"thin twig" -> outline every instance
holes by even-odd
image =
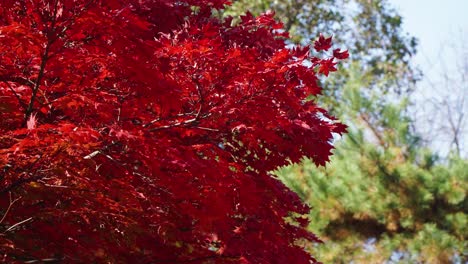
[[[22,198],[20,197],[13,200],[12,199],[12,195],[10,191],[9,193],[9,205],[3,216],[0,221],[0,224],[1,222],[2,224],[5,219],[10,210],[14,203],[20,199]]]
[[[74,190],[78,191],[89,192],[98,192],[94,190],[90,190],[81,188],[67,186],[61,185],[52,185],[44,183],[43,184],[44,186],[52,188],[58,188]]]
[[[29,178],[21,178],[12,183],[8,186],[0,190],[0,194],[2,194],[8,192],[24,183],[30,182],[39,179],[43,177],[41,176],[33,176]],[[42,153],[39,157],[37,157],[35,161],[33,161],[23,173],[27,175],[28,174],[29,174],[36,164],[42,159],[43,155]]]
[[[165,129],[176,127],[180,127],[181,126],[186,125],[197,122],[198,121],[197,118],[194,118],[180,122],[175,123],[168,125],[161,126],[150,129],[149,131],[152,132],[160,130]]]
[[[195,116],[200,112],[198,110],[197,113],[192,112],[186,113],[181,113],[165,118],[167,121],[167,119],[171,119],[180,117]],[[153,124],[162,120],[163,120],[163,118],[159,117],[143,125],[144,128],[148,127]]]
[[[102,154],[103,152],[104,151],[115,145],[119,144],[119,142],[118,141],[114,141],[110,144],[109,144],[98,150],[96,150],[87,155],[82,158],[85,159],[90,159],[94,157],[99,154]]]
[[[150,132],[159,131],[157,130],[167,129],[171,128],[184,126],[197,123],[200,120],[207,117],[211,116],[211,113],[205,114],[207,115],[201,115],[200,117],[200,111],[199,111],[194,118],[166,125],[153,128],[149,130]],[[195,126],[192,128],[197,128],[205,130],[215,131],[219,131],[216,129],[209,128],[203,127]]]
[[[97,150],[83,157],[83,159],[91,159],[97,155],[101,153],[101,151],[99,150]]]
[[[196,128],[198,129],[210,131],[214,132],[218,132],[221,130],[212,128],[204,127],[196,126],[192,128]]]
[[[52,262],[57,263],[55,262],[60,261],[64,259],[62,258],[63,259],[53,258],[45,258],[43,259],[38,259],[26,261],[23,263],[43,263]]]
[[[0,77],[0,81],[7,82],[13,82],[17,83],[31,87],[34,87],[34,82],[26,78],[13,76],[5,76],[1,75]]]
[[[143,125],[144,129],[145,128],[161,120],[161,118],[159,117],[151,121],[146,124]]]
[[[26,219],[15,224],[11,226],[2,233],[4,234],[12,230],[20,225],[30,221],[34,218],[32,217],[30,217]]]
[[[23,108],[25,110],[27,110],[27,104],[24,102],[23,101],[16,91],[13,88],[7,81],[4,81],[4,82],[12,92],[15,96],[17,99],[19,103]]]

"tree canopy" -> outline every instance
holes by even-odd
[[[287,35],[270,12],[259,16],[243,15],[237,24],[231,23],[231,18],[220,19],[213,15],[227,3],[222,0],[151,1],[86,0],[6,0],[0,7],[0,249],[2,261],[12,263],[59,261],[71,263],[309,263],[316,260],[300,246],[300,241],[319,242],[318,238],[305,229],[307,222],[302,216],[310,210],[296,195],[268,172],[305,156],[322,166],[329,159],[334,133],[344,133],[345,127],[307,97],[322,92],[317,82],[319,76],[336,70],[337,60],[347,58],[347,52],[335,48],[332,53],[323,53],[331,48],[331,39],[322,37],[314,45],[321,55],[313,56],[309,47],[286,48]]]

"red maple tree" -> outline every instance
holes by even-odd
[[[316,261],[296,243],[300,240],[320,241],[303,228],[307,223],[299,216],[309,211],[297,196],[268,172],[306,156],[322,166],[330,156],[332,133],[343,133],[345,128],[307,97],[320,94],[316,73],[335,71],[333,55],[323,58],[311,57],[308,47],[285,48],[286,34],[271,13],[256,17],[246,14],[237,25],[229,19],[221,20],[212,15],[213,9],[222,9],[227,0],[2,0],[0,9],[0,261],[12,263],[37,263],[58,261],[62,263],[308,263]],[[324,43],[315,45],[327,51],[332,44]]]

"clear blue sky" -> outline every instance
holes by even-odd
[[[425,68],[427,63],[436,63],[440,56],[445,55],[450,56],[447,54],[442,54],[444,48],[448,54],[451,45],[457,45],[456,41],[468,41],[467,37],[468,31],[468,0],[388,0],[391,4],[403,17],[404,29],[409,33],[419,39],[419,47],[416,62]]]
[[[446,120],[446,116],[435,108],[431,109],[422,107],[424,103],[430,100],[440,100],[445,91],[445,95],[449,94],[442,80],[442,73],[453,72],[457,69],[456,63],[464,63],[468,64],[465,60],[468,60],[468,0],[389,0],[389,2],[403,18],[403,27],[405,31],[419,40],[418,53],[414,60],[415,64],[419,66],[425,76],[422,82],[418,86],[418,91],[415,95],[414,101],[419,102],[420,113],[427,116],[440,114],[436,120],[432,120],[443,124]],[[465,103],[464,147],[466,156],[468,149],[468,103]],[[444,152],[449,142],[444,142],[441,138],[434,147]],[[468,97],[468,86],[466,83],[461,86],[464,92],[454,95],[453,99],[462,96]],[[429,134],[434,125],[429,122],[425,125]],[[460,75],[454,77],[461,83]],[[460,53],[465,53],[464,59],[460,55]]]

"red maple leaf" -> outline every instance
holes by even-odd
[[[322,51],[322,50],[327,51],[331,48],[332,44],[332,36],[325,38],[321,33],[319,37],[314,43],[314,48],[317,52]]]
[[[319,73],[321,73],[325,75],[326,76],[328,76],[329,72],[332,72],[337,71],[337,68],[334,66],[338,63],[334,62],[334,58],[331,58],[327,59],[321,60],[319,69]]]
[[[347,59],[349,56],[349,54],[347,50],[342,51],[339,49],[334,49],[333,52],[333,56],[337,59]]]

